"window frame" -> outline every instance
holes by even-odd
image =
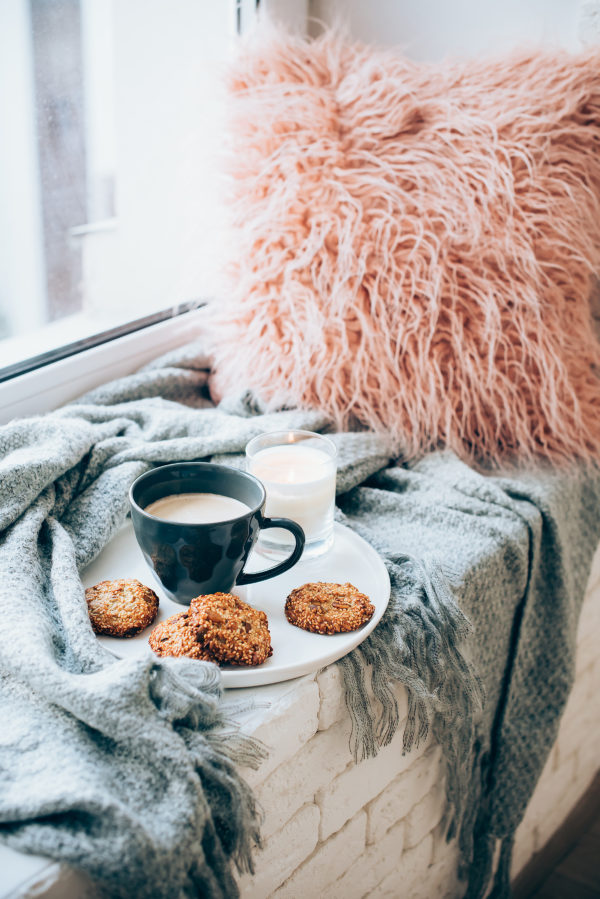
[[[157,357],[200,336],[202,327],[200,309],[186,311],[166,320],[150,324],[50,363],[44,365],[0,383],[0,426],[14,419],[43,414],[80,396],[84,393],[104,383],[130,374]]]

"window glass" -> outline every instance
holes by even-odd
[[[213,162],[218,148],[221,71],[241,16],[240,3],[230,0],[2,0],[0,7],[0,341],[0,371],[35,355],[114,329],[131,320],[150,318],[161,310],[179,310],[199,301],[205,293],[202,268],[209,252],[219,205]]]

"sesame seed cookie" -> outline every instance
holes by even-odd
[[[331,634],[356,630],[365,624],[373,615],[375,608],[368,598],[350,583],[340,584],[320,582],[306,584],[293,590],[287,598],[285,606],[286,619],[292,624],[302,629],[321,634]]]
[[[201,595],[191,600],[190,610],[194,623],[200,631],[205,644],[221,663],[232,665],[259,665],[272,655],[271,639],[265,612],[255,609],[232,594],[218,593]]]
[[[204,661],[217,661],[205,645],[198,628],[194,625],[189,612],[180,612],[171,616],[157,625],[152,631],[149,637],[149,644],[152,650],[159,656],[184,656]]]
[[[92,628],[98,634],[120,637],[130,637],[137,634],[152,623],[157,615],[159,600],[156,593],[136,579],[120,579],[109,581],[102,581],[84,591]]]

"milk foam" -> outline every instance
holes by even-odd
[[[146,512],[156,517],[170,521],[196,524],[211,523],[233,519],[246,514],[250,511],[250,507],[234,497],[211,493],[184,493],[166,496],[145,507]]]

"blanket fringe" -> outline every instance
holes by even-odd
[[[183,658],[154,661],[151,682],[151,696],[163,715],[169,718],[197,761],[197,769],[210,810],[211,821],[206,836],[207,844],[203,846],[205,854],[210,846],[211,868],[221,872],[226,895],[237,896],[237,888],[228,868],[229,860],[234,863],[239,873],[254,873],[253,850],[262,846],[260,831],[263,815],[249,787],[236,768],[243,767],[257,768],[268,755],[267,749],[260,741],[242,734],[238,722],[224,710],[222,699],[223,690],[220,671],[215,665],[202,665]],[[237,703],[233,711],[241,711],[241,705]],[[255,707],[250,700],[246,708]]]
[[[459,644],[469,632],[470,625],[456,603],[449,585],[438,566],[400,554],[385,558],[391,582],[391,597],[386,612],[378,626],[364,642],[340,662],[344,677],[346,703],[352,720],[351,749],[356,761],[375,756],[382,747],[389,744],[401,724],[395,689],[401,683],[408,691],[408,713],[403,725],[403,752],[407,753],[424,742],[431,731],[441,744],[447,768],[447,794],[450,807],[447,838],[451,839],[456,833],[470,792],[471,758],[477,720],[483,706],[484,694],[482,683],[468,660],[463,656]]]

